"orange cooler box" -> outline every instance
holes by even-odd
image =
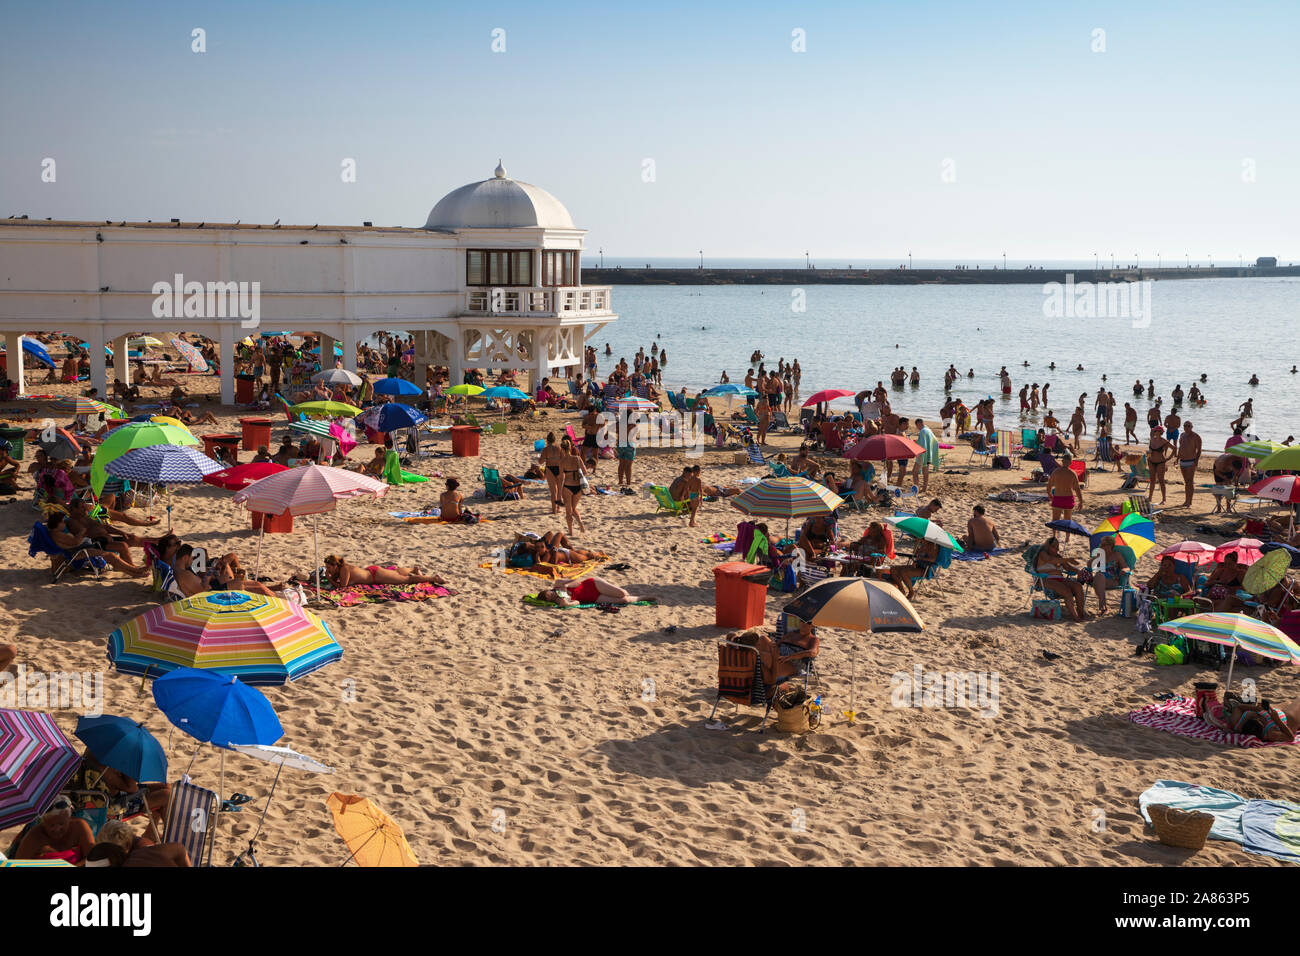
[[[259,512],[250,512],[252,519],[252,530],[260,529],[267,533],[288,533],[293,531],[293,516],[288,511],[277,516]]]
[[[730,628],[747,628],[762,626],[765,616],[766,586],[771,574],[770,568],[740,561],[723,563],[715,567],[715,626]]]

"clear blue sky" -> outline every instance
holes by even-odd
[[[609,256],[713,255],[865,259],[886,257],[1077,258],[1105,255],[1231,260],[1265,254],[1300,260],[1300,122],[1300,3],[712,3],[75,3],[6,1],[0,9],[0,216],[268,221],[421,225],[437,198],[463,183],[488,177],[500,156],[512,176],[552,191]],[[192,28],[206,29],[207,53],[191,53]],[[339,180],[344,157],[357,160],[357,183]],[[39,179],[45,156],[57,161],[57,183]],[[506,30],[506,53],[492,53],[492,29]],[[1106,53],[1092,53],[1093,29],[1105,29]],[[790,49],[795,28],[806,30],[806,53]],[[656,182],[642,182],[642,160],[654,159]],[[955,161],[956,182],[941,181],[943,160]],[[1256,182],[1242,182],[1243,160],[1254,160]]]

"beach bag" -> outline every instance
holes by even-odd
[[[1040,620],[1061,620],[1064,615],[1060,601],[1048,599],[1035,599],[1033,603],[1031,614],[1033,619]]]
[[[602,459],[611,459],[615,458],[615,454],[614,449],[610,446],[606,446],[599,449],[598,453],[598,457]]]
[[[1122,592],[1120,598],[1120,616],[1126,618],[1132,618],[1136,616],[1138,611],[1138,591],[1134,588],[1125,588]]]
[[[1009,470],[1012,466],[1011,459],[1007,456],[998,455],[993,457],[992,466],[994,469]]]
[[[1157,665],[1175,665],[1184,663],[1184,653],[1176,647],[1170,644],[1158,644],[1153,649]]]
[[[780,731],[791,733],[805,733],[817,728],[820,723],[820,713],[813,710],[811,698],[803,688],[799,688],[778,695],[774,702],[776,713],[776,728]]]

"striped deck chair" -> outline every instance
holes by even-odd
[[[210,852],[210,837],[217,807],[216,793],[188,782],[181,781],[172,784],[171,793],[164,825],[164,839],[168,842],[181,843],[184,847],[193,866],[203,866],[205,849]]]
[[[277,392],[274,396],[273,403],[283,411],[287,420],[292,421],[296,420],[294,414],[291,410],[291,403]]]
[[[613,383],[606,383],[603,390],[603,400],[607,404],[615,400],[620,397],[619,388],[617,384]]]
[[[1148,497],[1144,495],[1132,495],[1123,507],[1124,512],[1130,512],[1139,514],[1144,518],[1154,519],[1161,511],[1157,509],[1153,509],[1150,501]]]
[[[649,388],[648,384],[643,384],[636,387],[635,392],[635,396],[644,399],[649,400]]]

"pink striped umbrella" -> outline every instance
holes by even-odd
[[[335,510],[338,501],[361,496],[383,497],[390,487],[386,483],[361,474],[327,466],[313,464],[279,472],[254,482],[236,493],[232,500],[250,510],[271,515],[314,515]],[[317,600],[320,600],[318,520],[314,518],[313,527],[317,578],[316,582]]]
[[[1262,557],[1262,541],[1254,538],[1239,538],[1219,546],[1215,549],[1214,561],[1221,564],[1229,553],[1236,553],[1239,564],[1245,566],[1251,565]]]

